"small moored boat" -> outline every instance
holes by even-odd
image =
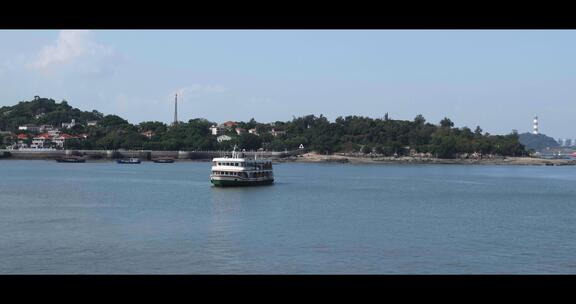
[[[154,159],[153,162],[156,163],[174,163],[175,161],[174,159],[170,158],[157,158],[159,159]]]
[[[62,157],[64,158],[60,158],[56,159],[57,162],[62,163],[84,163],[85,161],[85,159],[84,158],[76,157]]]
[[[130,158],[128,159],[118,159],[115,161],[119,164],[140,164],[141,162],[139,158]]]

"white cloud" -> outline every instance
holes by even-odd
[[[229,89],[221,85],[214,85],[194,84],[187,87],[180,88],[174,91],[171,95],[173,97],[177,92],[178,96],[191,96],[203,94],[216,94],[225,92]]]
[[[192,98],[200,96],[213,95],[223,93],[229,89],[219,84],[201,84],[195,83],[195,84],[177,89],[170,93],[168,100],[174,101],[174,94],[178,94],[178,101],[182,100],[185,98]]]
[[[101,44],[95,41],[92,32],[88,30],[61,30],[57,39],[53,44],[43,47],[36,57],[28,66],[44,73],[49,73],[60,70],[66,69],[70,69],[74,72],[86,74],[102,74],[111,71],[115,62],[118,58],[118,54],[113,47]]]

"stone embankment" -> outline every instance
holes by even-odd
[[[150,160],[164,157],[182,160],[208,160],[217,157],[231,157],[231,151],[150,151],[146,150],[128,151],[98,150],[30,150],[0,150],[0,159],[56,159],[69,156],[81,156],[87,159],[113,159],[133,157],[137,157],[143,160]],[[244,152],[245,156],[252,158],[257,154],[257,157],[277,159],[298,155],[300,151],[286,151],[284,152]]]
[[[359,163],[374,164],[378,163],[401,164],[463,164],[508,165],[546,165],[551,166],[576,165],[576,159],[547,159],[527,157],[505,157],[477,159],[442,159],[436,158],[414,157],[360,157],[336,154],[330,155],[323,155],[315,153],[305,153],[305,154],[294,156],[289,156],[280,160],[283,162],[296,162],[319,163]]]

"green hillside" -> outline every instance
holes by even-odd
[[[202,118],[191,119],[173,126],[158,121],[149,121],[134,125],[116,115],[104,115],[96,110],[88,112],[71,107],[65,100],[57,104],[53,99],[39,98],[21,102],[16,105],[0,108],[0,130],[18,133],[18,126],[26,124],[49,124],[60,128],[62,123],[75,119],[78,125],[65,131],[70,134],[86,134],[87,138],[67,143],[66,149],[135,149],[158,150],[229,150],[236,144],[240,149],[255,150],[260,148],[278,151],[298,149],[301,144],[308,150],[324,153],[344,152],[373,153],[384,155],[406,155],[412,153],[428,153],[440,158],[453,158],[463,154],[477,153],[510,156],[518,156],[527,154],[517,134],[493,135],[486,133],[478,126],[473,130],[467,127],[455,127],[451,119],[445,118],[436,124],[428,122],[421,114],[410,120],[395,120],[390,118],[387,113],[381,119],[359,116],[338,117],[332,122],[322,115],[308,115],[300,117],[294,117],[291,121],[267,123],[260,123],[253,119],[247,122],[237,122],[237,127],[243,128],[245,133],[239,134],[232,127],[225,132],[232,140],[218,142],[216,136],[212,135],[209,128],[215,123]],[[86,127],[86,121],[97,120],[98,126]],[[247,133],[247,129],[256,129],[258,135]],[[148,137],[142,134],[147,131],[152,131],[152,135]]]
[[[65,101],[58,103],[52,99],[36,97],[33,101],[22,101],[13,106],[5,106],[0,108],[0,130],[18,132],[18,126],[28,124],[45,125],[52,125],[59,128],[63,122],[69,122],[74,118],[77,123],[84,124],[89,121],[99,120],[103,118],[103,114],[95,110],[90,112],[80,110],[72,107]]]

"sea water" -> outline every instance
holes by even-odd
[[[441,165],[339,164],[283,163],[274,165],[276,183],[270,186],[235,188],[217,188],[210,185],[210,162],[179,162],[172,164],[143,163],[139,165],[121,165],[109,162],[66,164],[49,161],[0,160],[0,274],[408,274],[521,274],[576,273],[576,166]]]

